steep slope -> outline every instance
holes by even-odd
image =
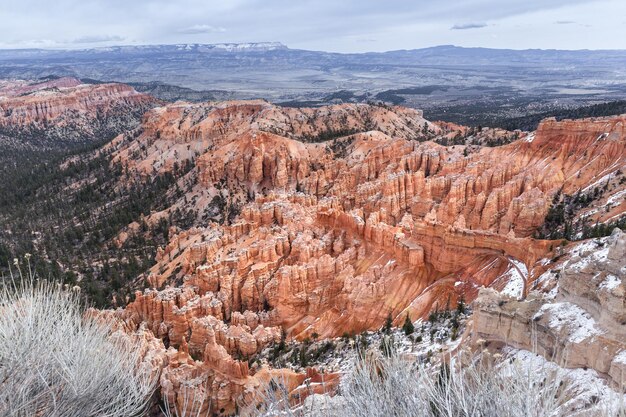
[[[483,285],[523,298],[538,284],[537,278],[552,267],[565,241],[532,239],[560,195],[584,194],[608,180],[603,195],[590,195],[570,216],[598,221],[616,219],[624,213],[625,117],[575,121],[543,121],[538,130],[502,147],[492,148],[460,145],[445,147],[428,140],[459,134],[452,125],[429,123],[419,112],[398,107],[345,105],[308,109],[281,108],[262,101],[211,104],[176,104],[151,110],[137,134],[118,137],[110,146],[115,163],[121,163],[129,178],[146,178],[187,165],[189,171],[177,180],[177,188],[185,190],[184,196],[162,211],[147,216],[146,223],[182,224],[174,220],[183,211],[189,227],[171,227],[169,243],[158,252],[156,263],[144,277],[150,289],[138,294],[125,310],[117,313],[130,330],[147,326],[176,358],[163,371],[161,383],[173,403],[182,401],[177,388],[185,378],[193,377],[198,390],[210,385],[202,397],[230,413],[236,409],[236,401],[260,382],[245,362],[267,345],[279,341],[282,328],[288,338],[327,337],[379,328],[390,315],[398,325],[408,314],[414,319],[455,304],[461,297],[471,301]],[[118,241],[143,232],[137,227],[130,227]]]
[[[83,143],[113,136],[131,127],[142,114],[158,102],[153,98],[137,92],[127,85],[119,84],[84,84],[75,78],[60,78],[40,82],[18,81],[0,81],[0,137],[6,137],[3,143],[6,147],[10,144],[17,146],[26,144],[52,147],[77,143]]]
[[[139,218],[136,212],[144,207],[129,203],[139,187],[143,193],[143,202],[148,202],[155,187],[117,183],[122,171],[110,164],[109,154],[98,149],[119,134],[139,125],[144,112],[160,103],[149,96],[138,93],[128,86],[119,84],[85,84],[73,77],[31,81],[0,81],[0,228],[0,270],[4,272],[11,261],[28,253],[33,254],[32,265],[40,275],[66,281],[69,285],[81,278],[86,293],[93,295],[100,290],[100,279],[116,282],[115,286],[123,285],[125,272],[116,270],[124,258],[130,263],[132,276],[138,274],[136,263],[150,256],[142,254],[147,244],[139,244],[140,251],[110,254],[108,240],[131,221]],[[110,289],[92,300],[103,306],[111,294]],[[115,266],[107,271],[109,264]],[[142,255],[134,259],[137,252]],[[101,262],[98,269],[96,259]]]
[[[610,236],[568,246],[562,255],[550,269],[537,278],[538,286],[545,291],[533,291],[527,300],[520,301],[488,289],[482,289],[476,301],[472,327],[472,341],[482,346],[486,341],[492,350],[506,350],[511,348],[535,352],[565,368],[581,368],[597,377],[603,378],[616,390],[623,393],[626,386],[626,335],[624,328],[626,321],[626,310],[624,302],[624,281],[626,277],[626,234],[618,228]],[[588,387],[588,392],[582,392],[583,400],[591,404],[598,401],[597,387]]]

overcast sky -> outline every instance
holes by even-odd
[[[376,0],[64,0],[0,0],[0,48],[46,47],[51,48],[81,48],[125,44],[206,43],[279,41],[293,48],[346,52],[378,51],[420,48],[444,44],[501,48],[626,49],[626,0]]]

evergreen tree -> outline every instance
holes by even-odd
[[[402,329],[405,334],[407,336],[413,333],[414,333],[415,329],[413,324],[408,313],[407,314],[404,324],[403,323]]]
[[[464,298],[465,297],[461,296],[457,304],[457,313],[460,314],[465,314],[466,310],[466,306],[465,303]]]

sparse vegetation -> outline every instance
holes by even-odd
[[[329,128],[315,135],[308,135],[301,138],[303,142],[313,143],[317,143],[329,141],[339,138],[359,133],[358,129],[345,128],[339,129],[335,129]]]
[[[626,101],[622,100],[596,104],[577,106],[555,106],[550,104],[547,111],[544,106],[541,110],[534,109],[541,100],[537,97],[516,97],[512,99],[513,92],[504,90],[495,93],[490,100],[459,104],[450,104],[430,107],[425,109],[425,117],[430,120],[444,120],[468,126],[481,126],[497,127],[512,131],[518,129],[524,131],[535,131],[540,121],[546,118],[554,117],[558,120],[608,116],[626,113]],[[506,105],[502,106],[497,102],[506,96]]]
[[[288,400],[289,394],[283,381],[273,380],[260,395],[261,404],[248,405],[240,415],[248,417],[266,417],[278,415],[292,417],[374,417],[403,416],[422,417],[519,416],[542,417],[548,416],[563,417],[570,415],[570,410],[566,405],[572,392],[565,371],[533,356],[528,363],[512,358],[499,358],[486,352],[474,357],[456,356],[436,367],[408,362],[393,352],[389,357],[359,356],[354,367],[342,380],[338,395],[334,397],[315,395],[294,405]],[[623,416],[619,403],[594,407],[594,416]]]
[[[569,195],[557,192],[554,197],[543,224],[534,234],[534,238],[558,240],[556,239],[564,239],[571,241],[601,237],[610,235],[616,227],[626,231],[626,216],[622,216],[615,220],[605,223],[599,223],[591,224],[585,218],[574,220],[577,213],[582,209],[586,207],[593,201],[600,198],[608,187],[608,183],[603,187],[596,187],[586,193],[579,192],[574,195]]]
[[[590,117],[598,117],[616,115],[626,113],[626,101],[621,100],[617,101],[611,101],[604,103],[582,106],[569,109],[557,109],[553,111],[499,120],[494,120],[490,125],[496,127],[501,127],[508,130],[521,129],[519,130],[531,131],[536,129],[540,121],[549,117],[554,117],[558,120],[567,119],[576,119]]]
[[[6,278],[0,290],[0,385],[0,414],[4,416],[27,417],[35,416],[46,417],[94,417],[143,416],[155,387],[156,379],[152,368],[141,364],[140,349],[132,337],[114,330],[111,325],[83,312],[79,295],[74,289],[67,289],[59,283],[34,279],[28,272],[25,277]]]
[[[0,183],[0,221],[3,226],[0,232],[0,270],[6,270],[10,259],[32,253],[31,264],[39,276],[58,280],[74,286],[79,277],[84,296],[98,307],[110,306],[112,294],[121,301],[132,295],[134,288],[132,281],[153,264],[157,245],[167,243],[170,224],[175,223],[184,224],[189,214],[175,210],[169,218],[163,218],[153,226],[148,226],[142,219],[153,211],[164,208],[167,202],[180,197],[185,192],[175,182],[193,167],[189,161],[177,167],[174,171],[143,179],[126,178],[125,169],[118,163],[110,163],[110,152],[96,149],[101,143],[53,151],[34,150],[13,156],[24,160],[23,164],[2,164],[2,174],[15,179]],[[133,221],[140,224],[139,233],[130,233],[121,247],[112,240]],[[129,140],[138,132],[127,134]]]

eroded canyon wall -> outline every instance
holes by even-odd
[[[408,314],[414,319],[453,304],[461,297],[472,301],[483,286],[503,290],[514,278],[519,282],[512,294],[520,300],[537,287],[537,279],[550,269],[564,242],[532,239],[533,232],[542,225],[556,193],[573,193],[607,182],[607,194],[585,208],[591,220],[606,220],[606,200],[617,199],[611,213],[623,213],[621,173],[626,162],[625,117],[578,121],[543,121],[538,130],[502,147],[441,146],[427,139],[441,135],[455,135],[460,127],[426,122],[420,112],[396,107],[357,105],[342,105],[313,109],[284,109],[262,101],[195,104],[178,103],[149,111],[137,135],[114,140],[115,161],[123,163],[130,175],[146,177],[187,163],[192,167],[177,184],[187,190],[184,197],[162,212],[154,213],[146,220],[153,223],[177,210],[191,211],[195,226],[185,230],[171,228],[170,243],[159,251],[157,261],[145,278],[149,287],[118,315],[131,329],[144,326],[168,347],[169,363],[162,372],[161,384],[173,403],[180,402],[177,389],[185,378],[197,380],[196,388],[206,390],[206,400],[228,413],[236,409],[237,399],[246,396],[270,370],[251,370],[246,359],[283,337],[301,339],[316,334],[323,338],[380,327],[390,314],[397,324]],[[295,387],[302,376],[288,374]],[[487,328],[494,319],[484,316]]]

